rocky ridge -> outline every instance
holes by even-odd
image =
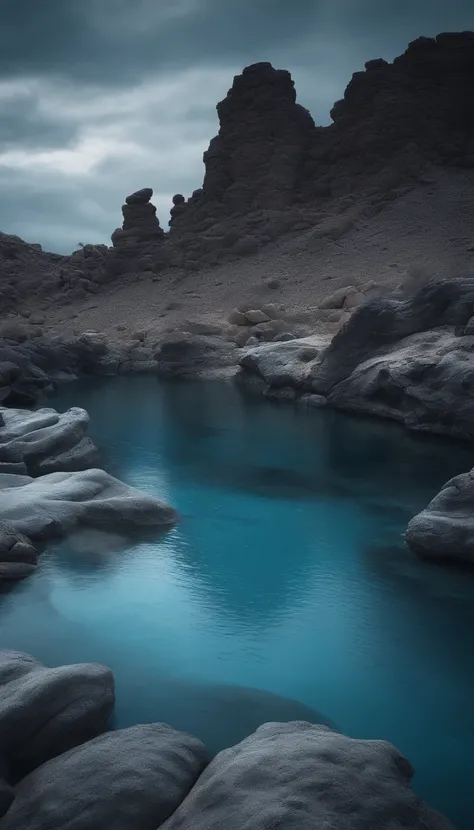
[[[453,830],[451,823],[423,802],[409,786],[414,770],[394,746],[386,741],[351,739],[330,728],[303,721],[264,724],[238,744],[218,753],[212,760],[202,741],[163,723],[144,724],[107,732],[114,703],[114,681],[109,668],[93,663],[49,669],[27,654],[5,651],[0,653],[0,719],[2,726],[0,800],[0,830],[27,827],[31,830],[96,830],[100,827],[128,830],[132,826],[144,830],[202,828],[208,830],[279,827],[283,830],[312,828],[321,823],[330,830],[346,826],[358,830],[371,826],[396,830]]]
[[[173,199],[169,232],[162,231],[149,187],[128,196],[123,207],[123,225],[112,234],[112,246],[84,245],[70,256],[49,255],[13,236],[0,235],[0,289],[3,312],[22,306],[27,286],[30,301],[36,297],[36,305],[83,299],[102,290],[104,285],[135,279],[166,280],[168,275],[187,275],[201,269],[251,256],[273,241],[311,231],[314,243],[341,238],[362,218],[370,218],[388,202],[428,180],[433,168],[472,170],[474,166],[474,111],[471,92],[474,61],[474,32],[461,32],[416,39],[392,64],[382,59],[367,61],[364,72],[355,72],[341,101],[336,102],[331,113],[333,123],[327,127],[317,127],[308,111],[298,104],[291,75],[266,63],[253,64],[237,75],[225,99],[217,105],[220,129],[204,155],[205,172],[203,186],[188,199],[178,193]]]

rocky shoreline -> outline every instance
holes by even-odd
[[[0,718],[2,731],[0,786],[0,830],[61,830],[97,830],[101,828],[155,830],[161,827],[171,830],[212,830],[275,827],[304,830],[320,826],[331,828],[391,827],[396,830],[418,827],[427,830],[454,830],[450,822],[423,802],[409,786],[415,770],[391,743],[379,740],[352,739],[327,726],[301,721],[261,724],[254,733],[212,757],[200,740],[163,723],[143,724],[108,732],[115,699],[113,674],[106,666],[90,663],[49,669],[27,654],[7,650],[0,653]]]

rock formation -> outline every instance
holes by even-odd
[[[472,99],[472,75],[474,64],[474,32],[441,34],[435,38],[420,38],[409,45],[405,53],[391,63],[381,59],[367,61],[365,71],[355,72],[342,100],[337,102],[330,113],[334,123],[328,127],[316,127],[309,112],[298,104],[291,75],[266,63],[252,64],[236,77],[225,99],[217,105],[220,129],[204,155],[205,173],[202,190],[183,205],[173,219],[172,232],[184,234],[205,232],[214,236],[214,248],[229,249],[252,232],[259,245],[286,231],[315,225],[329,198],[346,200],[354,192],[359,200],[385,197],[419,177],[427,164],[474,167],[474,105]]]
[[[472,566],[474,562],[474,469],[469,472],[460,474],[446,483],[441,490],[423,511],[411,519],[405,534],[405,540],[410,549],[423,558],[449,562],[461,562]]]
[[[19,579],[28,576],[36,569],[38,557],[37,546],[49,539],[63,537],[80,527],[121,532],[126,538],[138,529],[167,527],[176,521],[176,512],[161,501],[124,484],[96,467],[99,455],[96,448],[86,433],[90,419],[84,409],[74,408],[60,414],[50,407],[32,411],[3,408],[0,412],[0,579]]]
[[[24,410],[0,407],[0,473],[14,473],[35,476],[58,471],[75,471],[84,470],[96,465],[98,460],[98,451],[87,434],[90,419],[84,409],[74,407],[64,413],[57,413],[54,409],[46,408],[30,412]]]
[[[436,282],[422,288],[410,299],[375,298],[359,306],[326,348],[323,343],[308,361],[297,344],[304,345],[304,341],[264,345],[247,351],[240,360],[245,373],[260,377],[268,387],[293,387],[298,394],[313,393],[322,396],[334,407],[396,419],[411,429],[451,435],[472,440],[474,436],[474,412],[472,398],[469,392],[474,383],[473,337],[470,326],[474,308],[474,280],[469,277]]]
[[[160,826],[169,830],[278,827],[285,830],[313,828],[320,825],[332,830],[337,828],[388,827],[397,830],[419,827],[425,830],[454,830],[448,821],[418,798],[409,785],[414,769],[394,746],[384,741],[351,739],[329,728],[306,722],[266,723],[241,742],[221,752],[211,761],[202,741],[162,723],[152,723],[104,733],[114,702],[113,676],[106,666],[87,664],[48,669],[26,654],[5,651],[0,653],[0,723],[3,731],[0,752],[0,830],[60,830],[96,830],[100,828],[157,830]]]
[[[156,215],[156,208],[150,201],[154,191],[150,188],[144,188],[126,197],[125,203],[122,207],[123,221],[122,228],[116,229],[112,235],[113,246],[117,248],[135,246],[163,240],[165,234]]]

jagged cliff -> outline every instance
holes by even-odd
[[[308,111],[297,103],[292,75],[267,63],[254,64],[235,77],[227,96],[217,106],[220,128],[204,155],[205,172],[203,186],[187,199],[179,193],[174,197],[169,232],[163,231],[151,200],[153,191],[148,187],[128,196],[122,208],[123,225],[112,233],[112,247],[87,245],[69,257],[48,254],[13,237],[0,236],[0,293],[4,312],[21,304],[26,297],[47,303],[52,299],[80,299],[99,291],[103,284],[140,277],[152,279],[170,270],[188,273],[250,255],[284,235],[319,229],[320,234],[341,235],[353,226],[354,218],[367,217],[417,184],[435,167],[474,169],[474,31],[417,39],[391,64],[381,58],[367,62],[364,71],[354,73],[342,100],[334,103],[331,126],[317,127]],[[340,217],[335,232],[333,218]]]

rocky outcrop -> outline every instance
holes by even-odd
[[[158,373],[164,377],[181,377],[214,376],[231,372],[236,368],[238,356],[235,344],[217,336],[186,333],[175,333],[161,343],[160,347],[155,356],[158,363]]]
[[[89,424],[88,414],[80,408],[73,408],[62,414],[48,407],[32,411],[11,409],[2,407],[0,414],[0,579],[19,579],[30,575],[37,567],[38,545],[49,539],[63,537],[80,527],[120,532],[126,537],[141,529],[166,527],[174,523],[177,517],[174,510],[160,501],[120,482],[100,469],[95,469],[99,452],[86,434]]]
[[[219,134],[213,139],[204,155],[205,174],[202,192],[193,198],[181,215],[187,228],[192,214],[202,222],[207,218],[216,219],[219,212],[223,217],[235,215],[240,216],[249,211],[286,209],[293,202],[295,193],[301,186],[300,178],[303,172],[304,159],[311,145],[312,133],[315,125],[309,112],[297,103],[294,83],[289,72],[275,69],[270,63],[258,63],[247,67],[236,77],[225,99],[217,105],[220,127]],[[173,220],[173,230],[179,226],[177,215]]]
[[[287,386],[296,390],[296,397],[309,393],[319,395],[334,407],[396,419],[411,429],[450,435],[472,440],[474,436],[474,409],[470,391],[474,383],[474,337],[470,332],[470,321],[474,307],[474,280],[468,278],[443,281],[422,287],[411,299],[375,298],[358,307],[325,349],[322,343],[316,354],[299,350],[308,341],[293,341],[289,343],[270,344],[246,351],[240,360],[244,376],[258,377],[264,381],[266,390]]]
[[[469,472],[461,474],[448,481],[423,511],[411,519],[405,534],[405,541],[411,550],[423,558],[448,562],[459,562],[474,566],[474,469]]]
[[[347,830],[389,826],[395,830],[419,827],[428,830],[453,830],[452,825],[418,798],[411,788],[412,766],[392,745],[384,741],[351,739],[327,727],[304,722],[267,723],[235,746],[222,751],[210,762],[205,746],[195,738],[166,725],[150,723],[103,734],[114,701],[113,678],[107,667],[93,664],[47,669],[30,656],[14,652],[0,652],[0,724],[3,730],[0,751],[0,830],[61,830],[96,830],[100,828],[156,830],[161,826],[167,830],[279,827],[283,830],[312,828],[321,825],[336,830],[343,823]]]
[[[267,723],[239,744],[220,753],[207,767],[188,796],[164,826],[168,830],[219,830],[224,826],[230,830],[245,828],[272,828],[309,830],[319,826],[334,830],[342,826],[355,830],[372,827],[392,827],[396,830],[417,826],[432,830],[452,830],[450,823],[420,800],[408,785],[414,772],[408,761],[389,743],[382,741],[367,741],[350,739],[325,727],[302,722]]]
[[[329,200],[345,200],[356,191],[361,208],[369,210],[373,199],[383,199],[419,178],[427,164],[474,167],[474,106],[472,100],[472,73],[474,65],[474,32],[441,34],[435,38],[420,38],[409,45],[405,53],[390,63],[382,59],[367,61],[364,72],[355,72],[341,101],[336,102],[331,112],[333,123],[327,127],[316,127],[309,112],[297,104],[293,81],[289,73],[264,62],[248,66],[236,78],[225,99],[217,105],[220,129],[204,155],[205,171],[203,187],[173,213],[172,234],[181,233],[184,246],[190,246],[189,233],[203,233],[200,255],[207,256],[206,244],[221,256],[232,256],[232,252],[250,250],[288,231],[319,225]],[[347,213],[346,231],[352,224]],[[246,242],[250,235],[254,240],[251,247]]]
[[[382,59],[370,60],[365,65],[365,71],[355,73],[347,87],[343,99],[335,103],[330,115],[334,123],[315,144],[311,153],[315,163],[308,168],[313,174],[307,193],[309,197],[314,186],[327,186],[333,193],[345,189],[350,190],[369,184],[374,190],[389,191],[416,175],[427,162],[443,165],[466,167],[474,167],[474,105],[472,99],[472,73],[474,66],[474,32],[441,33],[435,38],[421,37],[411,43],[403,54],[390,63]],[[314,181],[317,171],[322,173],[319,182]],[[376,177],[367,183],[367,178],[372,175]]]
[[[29,538],[16,530],[13,526],[0,519],[0,580],[12,580],[25,578],[35,571],[38,559],[38,551]],[[18,480],[18,476],[12,476],[10,479],[14,487],[14,482]],[[6,476],[3,476],[4,484]]]
[[[165,235],[156,215],[156,208],[150,201],[154,191],[150,188],[145,188],[126,197],[125,203],[122,207],[123,221],[122,228],[116,229],[112,235],[112,242],[114,247],[134,247],[142,243],[146,244],[152,242],[163,241]]]
[[[89,423],[89,416],[85,410],[75,407],[64,413],[59,413],[49,407],[29,412],[23,409],[12,409],[0,406],[0,472],[27,474],[35,476],[57,471],[73,471],[84,470],[96,465],[98,461],[98,451],[87,434]]]
[[[159,500],[121,482],[100,469],[90,469],[82,472],[55,472],[32,479],[28,476],[8,476],[5,483],[0,473],[0,517],[17,531],[34,541],[42,541],[53,538],[61,538],[77,528],[93,528],[112,531],[116,533],[133,534],[134,529],[168,527],[178,520],[175,510]]]
[[[18,652],[0,651],[0,729],[2,737],[0,751],[0,759],[3,764],[8,763],[12,783],[26,775],[43,763],[96,736],[105,730],[114,705],[114,679],[110,670],[101,664],[91,663],[53,668],[46,668],[31,656]]]

